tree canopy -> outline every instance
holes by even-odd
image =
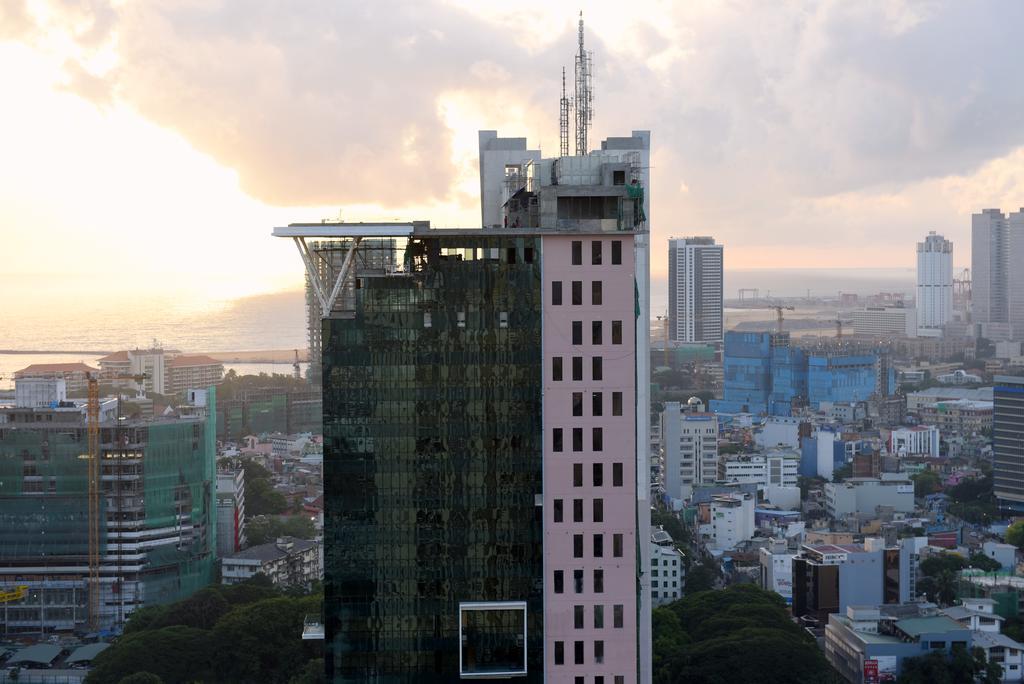
[[[315,535],[315,528],[311,519],[308,515],[294,515],[285,517],[271,516],[259,516],[249,519],[246,525],[246,537],[249,545],[258,545],[274,541],[277,537],[290,536],[302,539],[313,539]]]
[[[1015,522],[1009,526],[1006,535],[1006,542],[1015,546],[1019,549],[1024,550],[1024,519]]]
[[[654,680],[657,684],[754,681],[766,684],[830,682],[831,670],[814,641],[791,621],[781,597],[745,583],[722,590],[697,593],[653,611]]]
[[[940,476],[933,471],[928,470],[924,470],[910,477],[914,484],[914,493],[916,497],[922,497],[939,492],[942,488]]]
[[[316,678],[317,668],[322,672],[323,663],[320,644],[300,639],[305,615],[321,613],[322,595],[283,596],[263,581],[229,586],[211,586],[182,601],[165,606],[148,607],[133,613],[122,636],[96,658],[85,684],[128,681],[132,684],[214,682],[267,682],[273,684],[310,684],[324,680]],[[125,679],[146,674],[149,678]]]
[[[963,647],[955,647],[949,657],[942,651],[935,651],[923,656],[903,659],[898,684],[958,684],[962,682],[981,682],[981,684],[997,684],[1002,681],[1002,667],[996,662],[987,662],[983,650],[978,647],[969,652]]]

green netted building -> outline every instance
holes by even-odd
[[[112,416],[101,422],[101,488],[99,629],[116,629],[134,608],[180,600],[213,581],[215,568],[215,404],[211,396],[209,416],[119,422]],[[54,408],[0,408],[0,591],[24,584],[30,587],[26,598],[0,605],[6,634],[89,629],[87,434],[84,408],[67,403]]]
[[[322,427],[322,413],[323,405],[320,391],[290,391],[284,388],[267,388],[241,392],[237,398],[218,402],[217,414],[217,438],[226,441],[238,441],[246,436],[277,432],[288,434],[303,432],[321,433]]]

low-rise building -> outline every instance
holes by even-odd
[[[755,530],[755,496],[744,491],[724,494],[716,494],[712,496],[709,503],[701,506],[707,506],[707,520],[698,529],[710,549],[726,550],[735,548],[739,543],[751,539]]]
[[[985,431],[990,431],[992,427],[994,402],[990,401],[980,401],[965,399],[942,401],[922,406],[917,411],[919,417],[923,423],[937,426],[943,433],[955,433],[963,435],[973,434]]]
[[[681,598],[685,575],[681,552],[674,547],[671,542],[667,545],[651,542],[651,576],[650,580],[652,604],[656,606],[672,602]]]
[[[224,368],[222,363],[206,355],[180,355],[165,361],[166,374],[165,387],[165,393],[170,394],[182,393],[192,388],[219,385],[223,378]]]
[[[934,387],[916,392],[907,393],[907,411],[914,414],[923,406],[942,401],[950,401],[962,399],[991,402],[993,401],[993,387],[969,388],[953,386],[946,386],[942,387]]]
[[[14,373],[15,380],[31,378],[38,379],[61,379],[65,381],[66,393],[82,393],[86,391],[89,374],[98,374],[98,370],[83,363],[49,363],[47,364],[32,364]]]
[[[243,582],[259,574],[266,575],[276,586],[297,586],[308,587],[312,582],[322,579],[323,573],[318,542],[290,537],[282,537],[273,542],[251,547],[223,559],[222,564],[222,583],[227,584],[235,584]]]
[[[850,478],[838,483],[827,482],[824,487],[826,511],[834,520],[855,514],[864,517],[875,518],[878,507],[890,507],[894,512],[910,513],[914,512],[914,487],[912,481],[899,477],[895,479],[885,478]]]
[[[889,445],[890,453],[901,456],[916,455],[925,455],[935,458],[939,457],[940,434],[938,427],[923,425],[900,428],[891,431]]]
[[[811,619],[819,624],[825,624],[832,613],[844,612],[850,605],[871,605],[907,602],[914,596],[915,572],[912,544],[902,540],[886,547],[881,539],[869,538],[862,544],[804,544],[799,554],[792,559],[793,577],[792,611],[795,617]]]
[[[945,615],[955,620],[973,631],[981,631],[995,633],[1001,633],[1001,624],[1005,618],[994,613],[995,600],[987,598],[964,598],[961,605],[951,606],[940,611]]]
[[[1016,561],[1017,547],[1013,545],[991,541],[985,541],[982,546],[982,551],[984,555],[1000,563],[1002,571],[1012,571],[1016,566]]]
[[[217,472],[217,543],[218,557],[223,558],[239,552],[246,543],[245,528],[245,498],[244,469],[228,472]]]
[[[950,384],[957,385],[982,383],[982,377],[967,372],[962,369],[958,369],[953,372],[937,376],[937,381],[944,384]]]
[[[721,457],[718,464],[718,481],[725,483],[755,483],[762,489],[772,486],[782,486],[793,487],[797,486],[801,455],[795,451],[783,449],[775,449],[759,454],[734,454]]]
[[[950,654],[955,646],[970,649],[973,644],[973,634],[969,629],[947,616],[940,614],[933,604],[883,605],[850,605],[842,612],[829,615],[825,633],[825,654],[828,661],[846,681],[861,684],[896,681],[906,659],[920,657],[934,651],[943,651]]]
[[[851,312],[851,319],[855,333],[859,336],[888,339],[894,337],[914,337],[917,332],[917,321],[916,310],[912,308],[894,307],[869,307]]]
[[[773,591],[781,596],[790,605],[793,599],[793,581],[792,562],[796,554],[789,546],[786,539],[771,538],[767,546],[759,549],[759,560],[761,568],[761,585],[765,590]]]

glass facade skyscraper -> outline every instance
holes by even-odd
[[[361,279],[354,317],[323,320],[325,477],[326,629],[334,638],[328,653],[330,669],[343,681],[366,681],[379,672],[379,681],[448,682],[459,670],[460,599],[482,602],[526,601],[526,643],[515,642],[522,628],[512,619],[513,632],[500,632],[463,657],[477,669],[518,670],[524,660],[532,681],[541,681],[543,644],[541,507],[537,505],[542,492],[541,366],[541,292],[539,239],[509,236],[415,239],[408,244],[415,263],[406,276]]]
[[[481,131],[481,196],[501,202],[484,213],[487,226],[467,229],[432,229],[426,221],[403,224],[296,224],[273,231],[294,239],[305,262],[314,304],[320,305],[324,420],[326,662],[333,682],[437,682],[501,678],[574,684],[579,678],[616,684],[650,681],[649,597],[648,340],[648,132],[604,140],[600,150],[576,157],[542,159],[525,148],[525,141]],[[325,240],[334,240],[340,265],[326,276],[315,261]],[[361,251],[392,250],[387,258]]]

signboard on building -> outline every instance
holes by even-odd
[[[878,656],[872,659],[866,659],[863,666],[864,684],[875,684],[892,683],[896,681],[897,669],[897,656]]]

